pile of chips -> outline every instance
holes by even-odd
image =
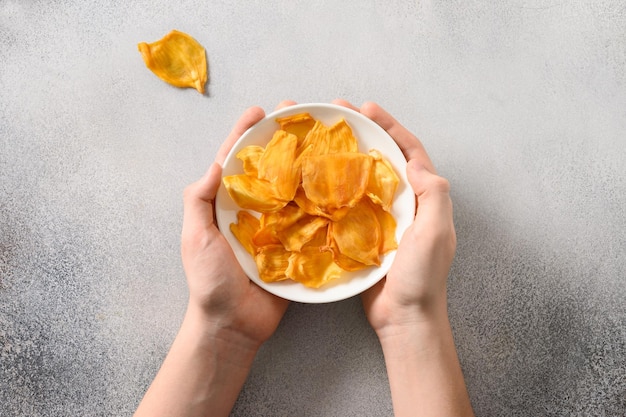
[[[357,150],[357,141],[350,127],[344,119],[329,127],[305,113],[276,119],[280,127],[265,148],[253,145],[244,148],[235,156],[243,162],[243,174],[224,176],[223,183],[230,196],[242,210],[237,213],[237,223],[230,224],[230,230],[242,245],[255,259],[260,278],[267,283],[291,279],[308,287],[317,288],[341,276],[344,271],[355,271],[380,264],[380,256],[398,247],[395,237],[396,223],[390,211],[399,180],[391,165],[376,149],[363,154]],[[260,218],[254,217],[248,210],[260,213]]]

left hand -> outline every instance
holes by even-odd
[[[240,343],[246,344],[252,349],[256,349],[273,334],[288,306],[288,301],[267,292],[248,279],[237,260],[230,246],[216,225],[214,215],[214,200],[221,181],[222,165],[226,156],[234,144],[244,132],[266,115],[260,107],[251,107],[243,113],[217,154],[215,161],[203,177],[186,188],[184,194],[184,211],[182,235],[182,260],[189,288],[190,297],[188,312],[210,324],[212,328]],[[294,103],[282,102],[280,108]]]

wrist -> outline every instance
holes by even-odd
[[[225,365],[230,364],[240,367],[248,367],[250,366],[260,346],[258,342],[250,339],[237,330],[236,326],[231,318],[225,317],[210,317],[200,308],[190,304],[187,309],[184,319],[182,327],[190,337],[192,337],[200,347],[209,353],[219,358]]]
[[[387,313],[382,315],[378,314],[377,320],[371,320],[373,327],[382,343],[385,338],[393,336],[398,336],[413,333],[417,331],[424,330],[434,327],[439,327],[448,323],[447,302],[447,298],[445,292],[440,296],[434,297],[409,304],[399,305],[395,305],[392,307],[387,307]]]
[[[424,319],[388,325],[378,330],[377,334],[382,347],[385,352],[395,350],[398,348],[420,349],[420,347],[430,344],[443,336],[447,336],[451,330],[449,320],[445,311]]]

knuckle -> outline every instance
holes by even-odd
[[[183,201],[186,202],[190,200],[195,197],[196,191],[196,184],[194,183],[189,185],[188,185],[184,188],[183,193]]]
[[[430,178],[429,184],[429,188],[430,188],[437,191],[442,193],[446,193],[446,194],[450,192],[450,185],[449,181],[445,178],[440,176],[434,175]]]
[[[192,229],[184,228],[181,234],[181,250],[183,254],[187,254],[192,252],[206,248],[211,244],[211,240],[207,234],[203,230],[195,228]]]
[[[444,221],[431,223],[414,231],[413,238],[417,241],[413,243],[424,248],[429,248],[432,253],[438,253],[455,254],[457,242],[454,226],[452,222]]]

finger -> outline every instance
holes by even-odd
[[[451,221],[452,217],[452,204],[449,193],[450,189],[449,183],[446,179],[435,174],[429,171],[414,158],[407,163],[407,177],[412,188],[417,198],[418,205],[416,217],[423,218],[431,220],[436,219],[440,219],[446,222]]]
[[[371,102],[365,102],[361,108],[361,113],[365,115],[383,128],[394,140],[399,146],[407,160],[415,159],[423,166],[431,172],[436,173],[435,169],[424,147],[417,137],[403,126],[392,116],[381,107],[375,103]]]
[[[447,180],[432,173],[415,161],[410,161],[407,167],[409,181],[417,196],[417,212],[413,223],[402,237],[398,251],[402,248],[419,247],[431,253],[430,258],[439,267],[447,265],[448,269],[456,249],[456,235],[453,217],[453,205],[449,193],[450,186]],[[398,253],[398,257],[405,256]]]
[[[200,230],[204,230],[213,224],[213,202],[220,184],[222,168],[218,163],[213,163],[203,177],[198,180],[187,187],[184,192],[183,233],[188,228],[192,228]]]
[[[360,112],[360,109],[348,101],[343,99],[334,99],[333,101],[332,99],[332,104],[334,104],[349,108],[350,109],[355,111]]]
[[[276,106],[275,110],[278,110],[287,107],[292,106],[298,104],[294,101],[290,100],[283,100]]]
[[[221,165],[223,164],[226,157],[237,140],[252,126],[265,117],[265,113],[263,109],[257,106],[255,106],[247,109],[240,117],[234,126],[227,138],[221,146],[216,155],[215,161]]]

